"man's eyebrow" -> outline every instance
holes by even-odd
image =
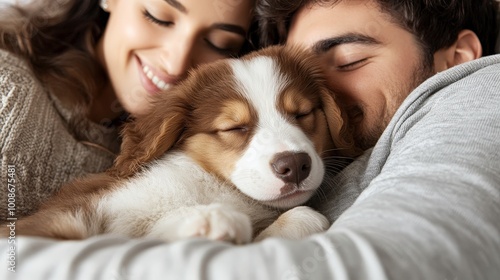
[[[238,34],[239,35],[246,38],[247,33],[245,29],[242,27],[237,25],[221,23],[216,23],[211,27],[213,28],[222,30]]]
[[[179,2],[175,0],[163,0],[166,2],[171,6],[176,9],[183,13],[187,14],[188,12],[186,8]]]
[[[352,43],[370,45],[381,44],[379,41],[372,37],[367,36],[362,34],[354,33],[351,33],[343,35],[329,38],[321,40],[313,44],[312,49],[316,54],[324,53],[330,50],[330,49],[339,45]]]

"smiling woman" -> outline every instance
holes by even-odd
[[[18,172],[18,191],[16,216],[32,213],[43,199],[49,196],[65,182],[83,174],[103,171],[111,165],[119,148],[118,132],[121,124],[129,116],[140,115],[148,109],[149,99],[154,94],[168,94],[168,90],[184,79],[193,67],[224,58],[238,56],[252,49],[250,37],[255,36],[253,15],[256,0],[209,0],[205,1],[185,0],[69,0],[60,1],[38,0],[7,3],[0,3],[0,91],[2,95],[0,121],[1,171],[8,165],[16,165]],[[7,192],[1,190],[0,197],[4,202]],[[6,211],[2,210],[0,216],[3,221]]]
[[[106,10],[111,14],[105,31],[97,46],[98,58],[109,74],[113,89],[121,103],[128,112],[139,114],[146,110],[149,96],[171,87],[184,78],[188,69],[197,65],[228,57],[235,56],[239,53],[246,39],[246,34],[251,22],[251,12],[254,1],[239,1],[239,5],[229,6],[235,1],[229,1],[225,3],[227,10],[219,9],[221,1],[169,0],[132,1],[108,0]],[[131,88],[140,88],[140,91],[130,91]]]

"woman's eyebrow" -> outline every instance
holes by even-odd
[[[167,3],[174,8],[181,12],[185,14],[189,13],[188,12],[185,6],[184,6],[179,2],[175,0],[163,0]]]
[[[238,34],[239,35],[246,38],[247,33],[245,29],[242,27],[237,25],[220,23],[215,23],[217,24],[212,25],[212,28],[218,29]],[[188,15],[188,11],[185,6],[184,6],[179,2],[176,0],[163,0],[167,3],[174,8],[181,12]]]
[[[320,40],[314,43],[312,47],[313,52],[319,54],[324,53],[335,47],[339,45],[356,43],[355,44],[371,45],[380,44],[382,43],[376,39],[372,37],[357,33],[350,33],[342,35],[328,38]]]
[[[242,36],[246,38],[247,33],[245,29],[242,27],[237,25],[221,23],[216,23],[212,25],[212,28],[218,29],[230,32],[235,33]]]

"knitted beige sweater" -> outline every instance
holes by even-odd
[[[116,153],[119,147],[116,129],[110,129],[86,120],[78,121],[78,128],[84,131],[85,139],[76,139],[66,126],[72,114],[70,110],[53,100],[29,69],[26,63],[8,52],[0,50],[0,91],[1,95],[0,110],[0,146],[1,150],[0,161],[1,172],[0,191],[0,224],[8,218],[20,217],[33,212],[43,200],[60,188],[63,183],[76,177],[89,173],[101,172],[110,166],[114,159],[114,155],[84,142],[89,142],[97,144]]]

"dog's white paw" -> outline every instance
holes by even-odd
[[[252,238],[252,227],[250,219],[247,215],[237,211],[230,207],[219,204],[212,204],[210,205],[202,205],[194,207],[193,206],[188,216],[186,215],[185,219],[180,225],[178,235],[185,237],[205,237],[214,240],[226,241],[240,244],[249,243]]]
[[[254,241],[258,241],[270,237],[279,237],[291,239],[299,239],[317,233],[324,232],[329,228],[330,224],[327,218],[323,215],[309,207],[305,206],[299,206],[289,210],[278,217],[276,221],[264,230],[256,237]]]

